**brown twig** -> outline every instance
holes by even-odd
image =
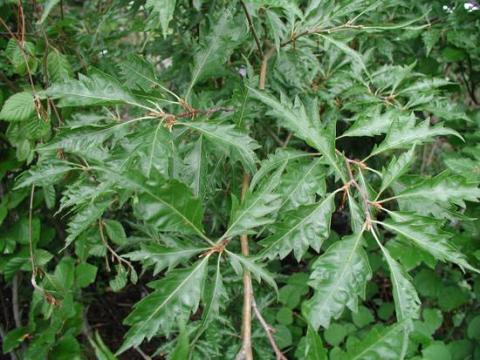
[[[58,300],[52,295],[44,289],[37,284],[36,279],[37,273],[39,269],[37,267],[35,261],[33,245],[33,232],[32,228],[33,218],[33,205],[35,189],[35,185],[31,185],[31,190],[29,204],[29,212],[28,221],[29,229],[28,227],[29,247],[29,253],[30,261],[32,269],[31,279],[31,283],[34,289],[40,292],[48,303],[54,305],[58,305]]]
[[[117,260],[119,264],[120,264],[124,263],[131,271],[135,271],[131,263],[123,258],[109,245],[107,240],[106,239],[103,231],[104,223],[102,220],[99,220],[98,223],[100,236],[102,241],[108,250],[111,254],[113,258]]]
[[[267,71],[268,61],[275,51],[275,47],[271,46],[270,46],[266,53],[263,56],[260,70],[259,81],[259,87],[260,91],[265,89],[266,77]]]
[[[271,346],[276,356],[276,360],[288,360],[285,356],[281,351],[275,341],[273,334],[275,331],[265,320],[261,314],[259,310],[255,300],[252,293],[252,306],[255,314],[257,318],[261,324],[267,336]]]
[[[236,360],[253,360],[251,337],[251,314],[253,294],[251,278],[250,272],[246,269],[244,269],[243,276],[243,298],[242,321],[242,332],[241,336],[242,340],[242,345],[240,350],[236,357]],[[240,238],[242,256],[249,256],[248,238],[246,234],[242,234]],[[250,178],[248,173],[245,173],[243,178],[241,192],[241,200],[244,200],[249,184]]]
[[[262,57],[263,59],[264,55],[261,44],[255,29],[252,19],[244,2],[245,1],[240,1],[240,3],[245,13],[249,27],[252,33],[256,43],[261,59]]]
[[[219,106],[221,107],[216,107],[209,109],[205,110],[195,109],[192,108],[188,111],[179,114],[173,115],[177,118],[193,118],[197,115],[203,115],[208,116],[214,113],[219,112],[231,112],[235,110],[233,108],[223,107]]]
[[[337,154],[343,156],[347,169],[348,175],[350,179],[350,184],[352,184],[358,191],[362,200],[364,206],[365,220],[365,226],[367,230],[370,230],[372,223],[372,218],[370,212],[370,207],[371,203],[368,198],[368,196],[363,189],[354,178],[352,169],[350,163],[359,164],[363,164],[363,166],[367,166],[362,162],[357,160],[353,160],[348,158],[340,152],[341,151],[336,150]],[[359,170],[363,167],[359,165]]]

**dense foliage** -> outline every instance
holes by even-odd
[[[480,117],[477,87],[480,77],[480,6],[475,1],[265,0],[234,1],[216,0],[48,0],[42,1],[0,0],[0,245],[1,335],[4,354],[12,359],[252,359],[410,359],[449,360],[480,359],[480,221],[480,145]]]

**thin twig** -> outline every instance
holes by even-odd
[[[243,276],[243,298],[242,321],[242,345],[240,350],[236,357],[236,360],[253,360],[251,337],[251,319],[252,299],[253,297],[252,292],[252,285],[250,272],[246,269],[244,269]],[[242,256],[249,256],[248,238],[246,234],[242,234],[240,238]],[[243,178],[241,192],[241,200],[244,200],[249,184],[250,179],[248,173],[245,173]]]
[[[29,202],[29,215],[28,219],[29,223],[29,230],[28,234],[29,238],[29,254],[32,271],[31,278],[31,283],[34,289],[40,292],[44,297],[50,304],[56,304],[56,299],[37,284],[36,279],[37,272],[38,270],[36,266],[34,254],[33,243],[33,232],[32,228],[33,218],[33,204],[35,189],[35,185],[31,185],[31,190]]]
[[[286,148],[288,145],[292,137],[293,133],[291,132],[289,132],[285,140],[282,145],[283,148]]]
[[[123,258],[109,245],[107,240],[106,239],[103,231],[104,223],[102,220],[99,220],[98,223],[100,235],[102,241],[114,259],[115,258],[118,262],[119,264],[124,263],[131,271],[135,271],[131,263]]]
[[[21,318],[19,309],[18,290],[19,279],[19,275],[20,274],[16,273],[13,278],[12,281],[12,308],[14,319],[15,325],[18,329],[22,326],[21,322]]]
[[[244,2],[245,1],[240,1],[240,3],[244,11],[251,31],[255,40],[261,59],[262,57],[263,59],[264,55],[261,44],[255,29],[252,19]]]
[[[276,360],[288,360],[285,356],[281,351],[275,341],[273,334],[275,331],[265,320],[261,314],[259,310],[255,300],[252,293],[252,306],[255,314],[257,318],[261,324],[267,336],[271,346],[276,356]]]
[[[350,183],[354,185],[357,189],[363,202],[364,207],[365,219],[365,225],[367,230],[370,230],[372,222],[372,218],[370,214],[370,210],[369,210],[371,203],[368,198],[368,195],[364,191],[364,190],[358,183],[354,177],[350,163],[357,163],[358,161],[353,160],[349,159],[344,155],[337,150],[336,151],[339,155],[343,156],[347,168],[349,179],[350,177]],[[361,169],[361,166],[358,167]]]
[[[134,347],[134,350],[145,360],[152,360],[152,358],[148,355],[143,352],[140,348],[141,347]]]

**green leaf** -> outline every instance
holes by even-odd
[[[353,313],[352,314],[352,320],[356,327],[358,328],[362,328],[370,324],[375,321],[374,317],[371,312],[367,307],[363,306],[359,306],[358,311]]]
[[[404,324],[399,323],[380,330],[376,327],[373,328],[362,341],[358,342],[354,347],[349,350],[345,359],[352,360],[396,360],[404,358],[405,342],[407,335],[405,331]]]
[[[327,360],[327,351],[324,349],[321,338],[315,330],[310,327],[308,327],[306,336],[306,340],[304,358],[306,360]]]
[[[205,240],[210,241],[204,234],[202,230],[202,226],[203,210],[201,202],[192,196],[189,189],[183,184],[175,180],[165,180],[161,175],[154,173],[149,180],[137,173],[120,174],[107,168],[94,167],[97,170],[102,172],[119,185],[127,189],[139,192],[138,201],[134,203],[134,212],[139,218],[148,222],[164,231],[176,231],[184,233],[194,233],[200,236]]]
[[[180,247],[176,248],[168,248],[158,244],[146,244],[142,245],[141,249],[124,255],[134,261],[141,261],[144,266],[154,266],[154,276],[165,269],[171,270],[179,264],[185,262],[197,254],[207,251],[209,248]]]
[[[464,255],[456,250],[449,240],[452,235],[439,230],[439,225],[435,220],[419,216],[409,217],[402,214],[393,221],[388,219],[380,223],[385,228],[392,231],[413,242],[415,245],[431,254],[437,259],[441,261],[448,261],[456,264],[462,268],[472,270],[478,272],[476,269],[469,265]]]
[[[140,56],[135,54],[130,54],[127,59],[119,63],[120,72],[124,81],[125,86],[131,89],[137,89],[146,91],[157,85],[158,85],[156,76],[154,68],[151,63],[150,63]],[[159,1],[155,3],[160,4]]]
[[[10,331],[5,335],[2,342],[3,342],[2,349],[4,354],[10,353],[11,351],[17,347],[27,338],[29,334],[28,332],[28,328],[24,327],[20,327]]]
[[[366,254],[362,248],[362,233],[346,237],[330,246],[325,253],[316,260],[312,265],[312,271],[310,278],[309,285],[316,290],[312,298],[303,303],[302,312],[305,317],[315,330],[321,326],[327,329],[332,319],[338,319],[346,306],[354,312],[357,310],[358,296],[365,297],[365,289],[367,281],[371,278],[371,271]]]
[[[201,325],[197,337],[203,332],[207,329],[208,325],[218,318],[220,310],[220,308],[225,307],[224,303],[228,298],[227,292],[223,282],[223,278],[221,272],[221,261],[222,257],[219,253],[217,264],[215,270],[215,277],[213,282],[207,282],[206,285],[204,300],[205,305],[202,314]]]
[[[317,194],[321,196],[325,195],[325,179],[326,173],[325,168],[322,164],[321,159],[314,159],[308,163],[301,162],[290,165],[287,170],[281,181],[280,190],[283,194],[284,199],[281,206],[284,209],[298,208],[299,206],[304,205],[313,204]]]
[[[280,166],[286,163],[299,159],[312,156],[312,154],[292,149],[285,149],[281,148],[276,150],[275,154],[270,154],[268,158],[262,161],[260,168],[254,175],[251,181],[250,185],[250,189],[254,189],[265,177]]]
[[[471,339],[478,340],[480,340],[480,316],[476,316],[469,322],[467,330],[468,337]]]
[[[423,357],[424,359],[447,360],[451,360],[452,358],[448,348],[443,342],[439,341],[435,341],[422,350]]]
[[[47,67],[49,79],[51,82],[60,83],[73,78],[73,71],[71,66],[66,56],[55,49],[48,53],[47,60]]]
[[[189,99],[193,87],[199,82],[211,76],[216,76],[224,70],[224,65],[233,51],[233,50],[242,39],[247,30],[242,19],[242,22],[235,21],[232,15],[232,11],[229,7],[221,11],[221,16],[217,19],[206,36],[200,40],[200,44],[195,50],[191,80],[185,95],[185,99]]]
[[[356,120],[351,127],[344,132],[340,137],[352,137],[371,136],[380,135],[387,132],[393,122],[397,119],[402,118],[402,113],[397,111],[393,110],[388,111],[380,115],[380,107],[374,110],[372,114],[370,112],[366,113],[361,113],[358,115]]]
[[[169,354],[168,360],[183,360],[188,358],[189,352],[189,343],[188,334],[186,330],[187,329],[182,329],[179,334],[177,338],[175,347],[172,352],[173,353]]]
[[[268,114],[279,119],[279,125],[286,128],[291,131],[298,137],[302,139],[308,144],[318,150],[325,158],[328,164],[332,166],[346,183],[347,177],[338,165],[335,150],[335,125],[333,122],[322,129],[318,113],[318,105],[316,100],[309,101],[306,108],[297,96],[293,105],[288,102],[286,98],[282,96],[280,101],[264,92],[249,87],[249,94],[266,105],[270,108]]]
[[[129,136],[129,150],[128,159],[133,162],[137,163],[147,178],[149,178],[152,171],[158,172],[163,176],[168,177],[170,168],[171,168],[170,162],[173,152],[171,144],[172,142],[172,137],[161,121],[159,121],[153,132],[151,126],[146,126],[145,129],[139,130],[136,131]]]
[[[107,346],[106,346],[101,337],[97,330],[95,333],[95,339],[89,338],[90,345],[91,344],[94,349],[97,360],[117,360],[117,359]]]
[[[158,174],[152,174],[149,179],[135,178],[131,176],[126,185],[140,192],[138,195],[138,200],[134,204],[134,213],[137,218],[155,226],[160,231],[203,234],[203,228],[202,223],[204,211],[201,202],[193,197],[189,188],[185,185],[175,180],[166,180]]]
[[[23,121],[29,120],[35,113],[35,106],[34,99],[32,94],[27,92],[20,92],[13,95],[6,100],[4,104],[0,113],[0,119],[6,121],[14,122]],[[39,121],[44,121],[40,119],[36,119]]]
[[[480,189],[477,183],[470,182],[463,178],[462,177],[453,175],[447,172],[444,172],[432,178],[424,180],[416,185],[411,186],[402,191],[393,198],[399,199],[414,198],[423,198],[445,205],[453,204],[465,207],[465,201],[479,202],[480,196]]]
[[[71,291],[74,284],[75,278],[75,266],[73,258],[69,257],[64,257],[57,265],[54,272],[53,276],[50,277],[50,279],[58,291],[67,292]]]
[[[36,54],[36,48],[34,43],[27,41],[20,41],[12,36],[8,42],[4,53],[13,66],[14,73],[24,76],[29,73],[34,74],[36,71],[38,66],[38,62],[35,56]]]
[[[293,322],[293,314],[291,309],[287,307],[282,307],[277,311],[276,316],[276,321],[281,324],[286,325],[291,325]]]
[[[393,291],[397,320],[398,322],[411,320],[419,318],[420,302],[418,295],[411,281],[409,276],[400,264],[395,261],[390,255],[387,249],[382,246],[381,248],[390,270],[390,275]]]
[[[267,271],[264,266],[256,263],[256,259],[251,257],[249,258],[233,253],[227,250],[226,252],[229,256],[230,263],[237,274],[241,275],[245,271],[249,271],[259,283],[262,279],[273,288],[277,291],[277,286],[272,274]]]
[[[198,139],[193,146],[191,150],[185,158],[185,162],[188,167],[190,171],[191,187],[195,197],[202,199],[204,198],[207,187],[208,172],[208,158],[205,143],[204,136],[200,135]]]
[[[413,113],[408,122],[402,121],[395,121],[391,126],[384,141],[374,149],[369,156],[373,156],[388,150],[405,148],[415,144],[420,144],[431,140],[433,137],[443,135],[454,135],[462,139],[462,138],[456,131],[445,128],[440,124],[430,128],[430,120],[426,120],[417,125],[415,123],[415,117]]]
[[[40,20],[37,22],[40,24],[42,24],[46,19],[49,15],[52,10],[60,1],[61,0],[46,0]]]
[[[333,323],[324,332],[325,341],[331,345],[333,346],[337,346],[341,344],[345,338],[347,334],[347,327],[341,324]]]
[[[176,0],[165,0],[161,1],[155,0],[147,0],[145,7],[151,11],[150,17],[156,17],[161,26],[163,35],[165,37],[167,36],[168,26],[173,16],[175,10]]]
[[[266,225],[274,222],[274,217],[281,204],[280,196],[273,192],[278,185],[280,177],[287,163],[283,163],[264,185],[253,192],[249,190],[240,206],[232,211],[232,216],[230,220],[230,224],[227,230],[223,236],[223,238],[235,236],[244,233],[256,227]]]
[[[77,237],[95,223],[102,215],[109,205],[109,202],[104,202],[100,203],[92,203],[84,207],[77,212],[70,220],[68,224],[67,231],[68,235],[65,240],[65,247],[69,246]]]
[[[30,186],[34,184],[38,186],[47,186],[52,185],[58,182],[68,172],[72,170],[72,167],[67,164],[63,162],[49,161],[32,167],[27,171],[22,173],[17,179],[15,189],[18,189]]]
[[[255,172],[257,159],[254,150],[258,148],[259,146],[254,140],[247,135],[236,130],[234,125],[215,124],[211,123],[193,122],[189,123],[181,123],[181,124],[202,134],[210,143],[212,145],[228,155],[234,160],[240,161],[247,170],[251,173]]]
[[[126,235],[123,227],[121,223],[115,220],[107,219],[102,222],[104,223],[106,232],[110,240],[114,243],[121,246],[126,244],[128,243]]]
[[[125,320],[124,323],[131,326],[125,337],[125,341],[117,353],[119,354],[132,347],[139,346],[146,337],[148,341],[154,336],[160,333],[167,334],[180,323],[187,320],[191,313],[196,311],[198,307],[203,289],[203,285],[207,274],[208,255],[190,268],[172,271],[164,278],[153,282],[149,285],[154,288],[153,292],[134,305],[134,309]]]
[[[381,193],[393,184],[395,180],[396,180],[406,172],[407,172],[409,167],[412,163],[414,159],[415,147],[413,146],[409,151],[404,153],[397,158],[393,157],[387,167],[383,172],[382,183],[380,188],[379,193]]]
[[[128,281],[128,273],[122,266],[118,265],[116,266],[115,267],[117,272],[116,273],[115,277],[109,281],[109,286],[113,292],[118,292],[122,290],[126,285]]]
[[[271,228],[274,234],[261,241],[260,244],[267,248],[262,251],[261,256],[272,258],[278,256],[282,259],[288,255],[293,250],[297,261],[300,261],[303,256],[310,246],[319,253],[323,241],[328,238],[330,231],[330,226],[331,216],[334,210],[334,194],[330,194],[327,198],[322,201],[315,204],[304,206],[284,213],[281,220],[275,223]]]
[[[326,42],[331,44],[338,48],[340,50],[350,59],[353,64],[360,68],[370,77],[362,56],[356,51],[344,43],[336,40],[329,36],[323,35],[324,34],[319,34],[319,36],[323,38]]]
[[[129,91],[123,88],[113,79],[106,75],[94,74],[90,78],[80,74],[78,80],[69,80],[62,83],[52,85],[43,93],[48,97],[55,99],[59,99],[58,107],[80,107],[106,105],[124,104],[128,104],[136,106],[143,107]]]
[[[97,267],[91,264],[86,263],[82,263],[77,266],[75,271],[76,275],[76,286],[79,288],[83,288],[93,283],[95,280],[97,273]]]
[[[428,31],[424,31],[422,34],[422,39],[424,43],[426,50],[426,55],[428,56],[433,48],[437,43],[440,39],[441,33],[439,29],[429,29]]]

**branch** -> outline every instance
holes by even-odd
[[[265,87],[266,77],[268,61],[270,57],[274,54],[275,50],[274,46],[270,46],[266,53],[263,56],[260,70],[259,81],[259,89],[264,91]]]
[[[253,292],[252,294],[252,304],[254,312],[257,318],[265,331],[271,346],[274,351],[276,356],[276,360],[288,360],[285,356],[281,351],[275,341],[273,334],[275,331],[265,320],[261,314],[259,310],[253,295]]]
[[[244,269],[243,276],[243,298],[242,321],[242,347],[235,359],[238,360],[253,360],[251,337],[251,314],[253,294],[251,278],[250,272],[246,269]],[[248,237],[244,233],[240,238],[242,256],[249,256]],[[243,201],[249,185],[249,177],[248,173],[245,173],[242,181],[241,200]]]
[[[132,272],[135,271],[131,263],[122,257],[109,245],[107,240],[106,239],[103,231],[104,223],[102,220],[99,220],[98,223],[100,236],[102,241],[108,250],[111,254],[113,258],[117,260],[119,264],[120,264],[124,263]],[[108,265],[108,261],[107,259],[107,263]]]
[[[368,198],[368,196],[362,187],[358,183],[355,179],[353,175],[352,169],[350,164],[353,163],[358,164],[360,169],[362,168],[366,168],[365,164],[356,160],[352,160],[343,155],[340,151],[336,150],[337,154],[342,155],[344,158],[350,180],[350,184],[353,184],[357,189],[363,202],[365,215],[365,224],[366,230],[370,230],[372,225],[372,219],[369,208],[373,204]],[[347,193],[348,195],[348,188]]]
[[[249,26],[250,30],[251,30],[257,46],[260,55],[263,59],[264,55],[259,39],[254,26],[253,23],[252,19],[244,2],[245,1],[240,1],[240,3],[245,13]]]
[[[21,322],[21,318],[19,308],[18,293],[19,275],[20,274],[16,273],[13,278],[12,281],[12,308],[14,319],[15,325],[18,329],[22,326]]]

